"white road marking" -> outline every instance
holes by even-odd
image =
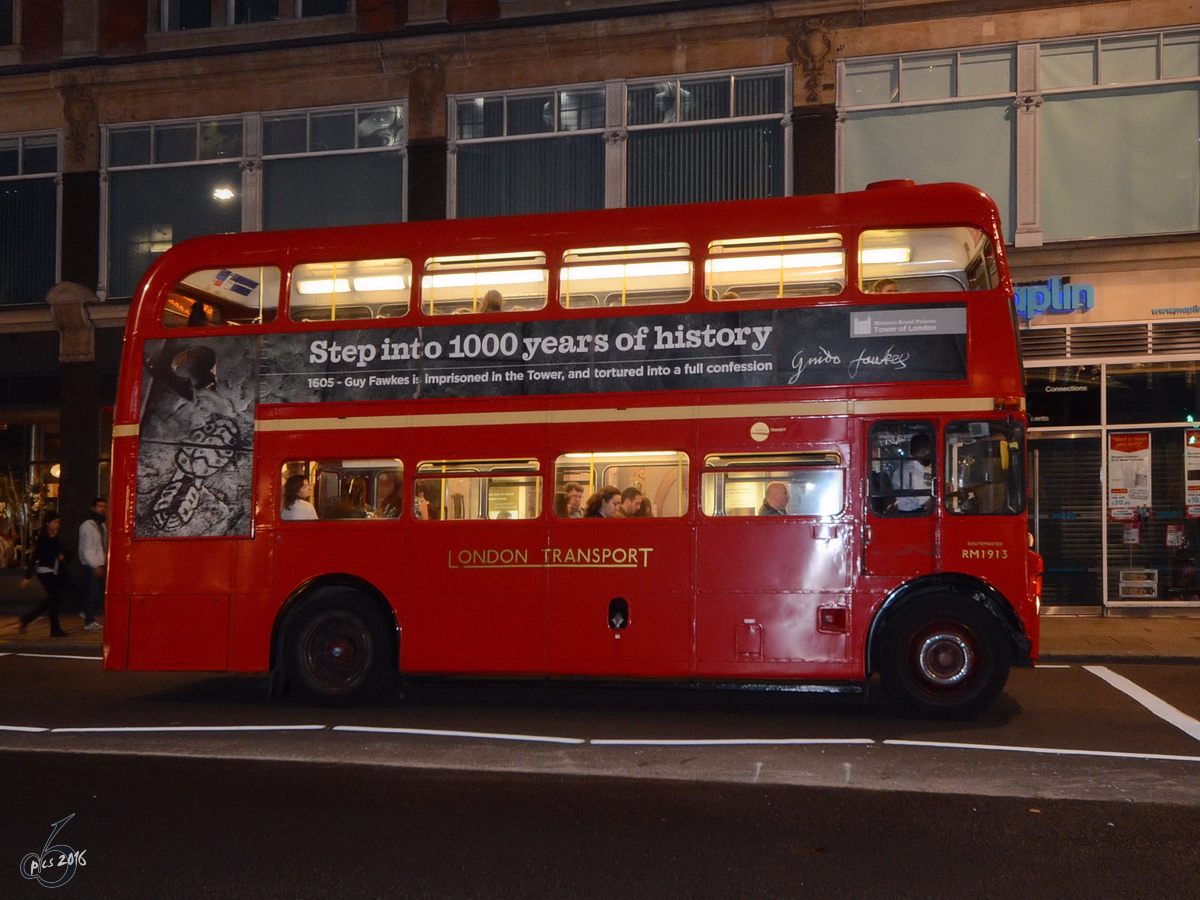
[[[40,727],[18,726],[0,725],[0,731],[26,732],[31,733],[38,733],[48,731],[47,728]]]
[[[1192,756],[1112,751],[1104,751],[998,745],[889,739],[882,742],[887,745],[924,747],[939,749],[958,749],[1003,751],[1036,754],[1098,757],[1193,762],[1200,762],[1200,756]]]
[[[43,654],[18,652],[13,655],[17,656],[31,658],[56,659],[90,660],[100,662],[103,657],[92,655]]]
[[[399,734],[446,737],[460,737],[480,739],[569,744],[579,745],[587,743],[585,739],[561,737],[463,731],[426,729],[339,725],[332,728],[333,731],[344,731],[366,733]]]
[[[1072,666],[1068,664],[1039,664],[1035,665],[1037,669],[1063,669],[1072,668]]]
[[[1127,695],[1159,717],[1178,728],[1196,740],[1200,740],[1200,721],[1188,715],[1126,678],[1103,666],[1083,666],[1086,670],[1099,677]]]
[[[329,726],[312,724],[310,725],[241,725],[219,726],[139,726],[117,727],[67,727],[48,729],[53,733],[149,733],[172,732],[262,732],[326,730]]]
[[[869,745],[876,743],[873,739],[820,739],[798,738],[772,738],[752,739],[593,739],[588,742],[594,745],[619,746],[726,746],[759,745]]]

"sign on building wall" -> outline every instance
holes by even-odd
[[[1200,430],[1188,430],[1185,435],[1184,448],[1184,476],[1186,517],[1191,518],[1200,518]]]
[[[1109,437],[1108,460],[1108,502],[1110,517],[1115,520],[1133,519],[1137,510],[1151,507],[1151,436],[1149,432],[1131,433],[1111,433]]]
[[[1144,269],[1129,267],[1115,271],[1076,272],[1027,281],[1014,271],[1014,303],[1022,325],[1029,328],[1098,325],[1102,324],[1183,321],[1200,319],[1200,267],[1186,267],[1175,269]]]

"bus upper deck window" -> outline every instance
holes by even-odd
[[[610,452],[579,452],[563,454],[556,459],[554,508],[557,518],[580,519],[589,517],[589,500],[592,507],[592,517],[605,517],[598,495],[608,488],[621,492],[616,509],[611,502],[606,509],[620,517],[654,517],[677,518],[685,514],[688,507],[689,458],[685,453],[676,451],[631,451]]]
[[[280,283],[280,270],[275,267],[240,267],[202,270],[192,273],[175,286],[168,296],[161,321],[165,327],[210,327],[267,323],[274,321],[277,311]]]
[[[412,279],[412,264],[406,258],[299,264],[292,273],[289,307],[289,319],[304,322],[373,318],[392,318],[404,316],[408,312]]]
[[[991,241],[981,230],[969,226],[872,230],[863,232],[860,242],[859,257],[860,286],[866,293],[902,293],[989,290],[999,285],[998,263]]]
[[[413,488],[413,514],[418,520],[435,521],[492,520],[503,521],[534,519],[540,516],[542,481],[538,461],[531,459],[496,459],[492,460],[452,460],[419,462]]]
[[[845,478],[840,453],[826,451],[810,451],[797,453],[712,455],[706,458],[702,482],[702,508],[706,516],[831,516],[840,514],[844,507]]]
[[[403,507],[403,464],[398,458],[381,459],[295,460],[284,462],[281,473],[280,518],[285,521],[398,519]]]
[[[477,314],[533,311],[545,308],[548,294],[548,272],[545,254],[540,252],[438,257],[427,260],[421,283],[421,309],[427,315]]]
[[[595,308],[677,304],[686,302],[691,297],[693,267],[689,247],[685,242],[653,245],[607,247],[568,250],[564,253],[559,300],[563,308]]]
[[[837,295],[845,285],[845,254],[841,234],[821,234],[729,239],[712,242],[709,246],[709,258],[705,264],[705,292],[714,301],[758,300]]]

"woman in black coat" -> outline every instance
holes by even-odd
[[[59,604],[64,589],[66,556],[58,536],[62,518],[57,513],[49,513],[37,539],[32,559],[21,587],[27,587],[35,574],[46,590],[47,599],[20,618],[20,632],[24,632],[30,623],[44,613],[48,615],[51,627],[51,637],[66,637],[66,632],[62,629],[58,618]]]

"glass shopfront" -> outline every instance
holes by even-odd
[[[1188,360],[1028,368],[1026,374],[1030,435],[1030,527],[1036,549],[1045,559],[1044,609],[1152,606],[1181,607],[1200,606],[1200,580],[1196,571],[1196,548],[1200,543],[1200,363]]]

